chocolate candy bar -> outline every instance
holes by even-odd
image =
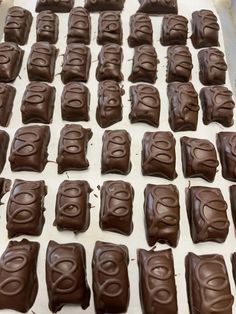
[[[47,159],[48,155],[47,151],[47,147],[50,139],[50,130],[49,126],[42,126],[35,125],[19,128],[16,132],[14,138],[12,142],[11,150],[9,159],[11,166],[11,171],[32,171],[41,172],[43,171],[48,160]]]
[[[55,96],[56,88],[48,85],[48,84],[40,82],[33,82],[28,84],[24,93],[22,100],[21,106],[22,118],[22,122],[26,124],[29,123],[50,123],[52,119],[54,107]]]
[[[201,11],[196,11],[192,13],[192,33],[191,37],[192,43],[195,48],[201,48],[215,46],[219,46],[218,36],[219,30],[219,25],[217,21],[217,18],[213,12],[209,10],[199,10]]]
[[[65,171],[72,170],[83,170],[88,168],[89,163],[86,157],[88,141],[91,139],[93,133],[92,133],[91,129],[84,129],[81,125],[73,124],[67,124],[61,131],[60,135],[60,139],[58,145],[58,156],[56,161],[58,164],[58,173],[60,174]]]
[[[24,239],[19,242],[15,241],[10,241],[6,249],[3,253],[0,259],[0,283],[1,287],[0,294],[0,309],[9,309],[25,313],[28,312],[33,305],[37,295],[38,289],[38,281],[36,269],[37,269],[37,262],[39,247],[39,242],[32,242]]]
[[[86,265],[86,254],[83,245],[75,243],[60,244],[54,241],[49,241],[46,254],[46,279],[49,302],[49,309],[54,313],[62,309],[64,305],[74,304],[81,305],[82,309],[86,309],[89,305],[90,299],[90,289],[87,282]]]
[[[180,45],[185,45],[187,41],[188,31],[188,22],[187,18],[181,15],[168,14],[163,17],[160,41],[163,46]]]
[[[130,88],[131,111],[129,116],[131,123],[142,122],[146,123],[155,127],[159,127],[160,105],[160,96],[158,90],[152,85],[139,84]]]
[[[110,11],[111,12],[102,12],[99,17],[98,24],[98,30],[97,41],[98,45],[104,45],[110,43],[119,44],[117,45],[122,45],[123,39],[123,32],[121,22],[121,17],[119,12],[113,11],[114,12]]]
[[[236,185],[231,185],[229,188],[230,194],[230,198],[231,210],[234,226],[235,229],[236,227]]]
[[[83,44],[76,43],[72,43],[67,46],[63,62],[61,74],[61,79],[64,84],[74,81],[87,82],[89,76],[89,72],[91,64],[91,56],[90,49]]]
[[[11,180],[7,179],[1,177],[0,180],[0,205],[4,204],[1,201],[4,195],[10,190],[11,184],[12,183]]]
[[[152,45],[153,41],[153,32],[152,23],[150,18],[148,14],[142,13],[136,13],[130,17],[130,34],[128,38],[128,43],[130,47],[134,47],[146,44],[148,45]]]
[[[2,130],[0,130],[0,144],[1,142],[0,149],[0,173],[2,172],[5,165],[7,152],[10,137],[9,137],[8,133]]]
[[[36,12],[39,12],[47,10],[51,10],[52,12],[56,12],[65,13],[70,12],[74,5],[74,0],[37,0],[36,7]]]
[[[82,43],[88,45],[89,45],[91,37],[91,20],[89,12],[84,8],[82,7],[75,7],[77,8],[73,8],[70,12],[68,23],[68,25],[67,44],[74,43]]]
[[[227,65],[225,62],[224,57],[224,53],[219,50],[220,49],[214,48],[209,48],[201,50],[198,54],[199,64],[199,78],[202,84],[205,85],[215,85],[219,84],[220,85],[225,84],[226,77]]]
[[[73,83],[73,82],[65,85],[62,93],[61,100],[61,108],[62,118],[63,120],[72,121],[89,121],[89,109],[90,97],[90,93],[87,87],[84,85],[80,83]]]
[[[101,198],[100,217],[100,221],[99,223],[102,230],[106,230],[115,232],[120,233],[125,235],[129,235],[132,233],[133,229],[132,214],[133,216],[133,205],[134,191],[132,187],[129,183],[122,181],[105,181],[101,189]]]
[[[130,294],[128,273],[128,269],[127,269],[129,262],[128,248],[124,245],[119,245],[106,242],[96,241],[96,242],[93,254],[92,265],[93,285],[94,301],[96,313],[125,313],[128,307]]]
[[[12,113],[13,103],[15,98],[16,90],[13,86],[1,83],[0,84],[0,125],[4,127],[8,126],[10,118]]]
[[[154,15],[163,14],[169,14],[174,13],[172,14],[177,14],[178,12],[177,0],[139,0],[140,4],[140,8],[139,6],[138,12],[141,12],[150,14]]]
[[[85,0],[85,8],[91,12],[108,11],[122,11],[124,7],[125,0],[108,0],[110,1],[104,0]]]
[[[211,241],[220,243],[224,242],[228,234],[229,228],[229,222],[227,216],[227,205],[220,190],[221,189],[199,186],[194,187],[186,188],[186,205],[190,229],[191,236],[194,243],[204,242]]]
[[[142,307],[142,311],[144,314],[153,313],[157,313],[174,314],[178,313],[177,298],[175,279],[175,274],[173,257],[172,252],[170,249],[159,251],[147,251],[143,249],[139,249],[137,252],[138,263],[139,269],[139,282],[140,298]]]
[[[178,190],[176,186],[171,184],[169,185],[156,185],[148,184],[144,192],[144,204],[145,224],[146,238],[149,246],[154,246],[158,242],[162,243],[166,243],[173,247],[177,247],[179,236],[179,226],[180,214],[179,195]]]
[[[169,123],[171,128],[174,132],[183,131],[195,131],[197,128],[199,107],[198,102],[198,95],[194,87],[191,82],[185,83],[181,83],[176,82],[168,84],[167,93],[169,101]]]
[[[50,43],[51,44],[56,44],[57,40],[58,40],[59,26],[59,19],[57,15],[51,11],[49,10],[45,10],[47,11],[43,11],[37,15],[36,24],[36,35],[37,41],[45,41]]]
[[[98,94],[98,105],[96,113],[96,118],[99,125],[103,128],[105,128],[114,124],[122,120],[122,100],[121,96],[124,94],[124,90],[120,87],[118,82],[114,81],[107,80],[99,83]]]
[[[65,180],[60,184],[57,195],[56,202],[56,209],[55,207],[56,217],[54,223],[58,230],[64,230],[62,229],[72,230],[75,232],[83,232],[87,230],[89,226],[90,220],[90,212],[89,195],[92,191],[87,181],[83,181],[77,180],[71,181]]]
[[[103,135],[102,141],[103,141],[102,153],[101,162],[101,170],[102,174],[115,173],[126,175],[130,172],[132,166],[130,160],[130,152],[131,138],[129,134],[126,130],[106,130]]]
[[[10,197],[7,206],[7,210],[6,217],[7,223],[6,227],[8,231],[8,237],[10,238],[24,234],[28,235],[32,235],[36,236],[41,234],[45,220],[43,212],[45,211],[44,204],[44,198],[47,194],[47,188],[44,181],[28,181],[20,180],[16,179],[12,188]]]
[[[176,142],[171,132],[145,132],[142,143],[142,171],[143,175],[162,177],[171,180],[175,179],[177,176],[175,169],[176,160],[175,157],[175,146]]]
[[[20,45],[24,45],[27,43],[30,30],[33,18],[31,12],[21,7],[17,6],[13,6],[8,9],[7,15],[5,20],[4,33],[4,40],[7,42],[14,42]]]
[[[190,178],[199,177],[205,179],[206,181],[213,182],[216,172],[217,167],[219,163],[217,159],[216,151],[214,145],[209,141],[205,139],[191,138],[185,136],[180,139],[181,145],[182,161],[182,165],[183,173],[186,178]]]

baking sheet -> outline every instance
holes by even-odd
[[[49,313],[45,277],[45,255],[48,241],[52,239],[60,243],[77,242],[83,244],[86,249],[88,282],[92,289],[91,261],[95,240],[107,241],[128,245],[130,255],[129,274],[131,295],[127,313],[134,314],[141,314],[138,284],[138,271],[136,255],[136,248],[150,249],[146,243],[143,219],[143,193],[147,183],[158,184],[170,184],[168,180],[152,177],[144,177],[141,173],[141,143],[144,132],[149,131],[171,131],[168,121],[168,99],[166,94],[167,86],[165,82],[166,70],[166,55],[167,47],[163,47],[159,42],[162,17],[152,17],[154,43],[160,62],[158,66],[158,78],[155,85],[159,90],[161,98],[161,106],[160,125],[158,129],[141,123],[131,125],[128,116],[130,111],[129,92],[130,83],[127,79],[131,71],[132,64],[133,50],[128,47],[126,40],[129,34],[129,17],[137,11],[139,5],[138,0],[126,0],[125,7],[122,16],[124,39],[123,47],[124,57],[122,68],[125,79],[124,84],[125,94],[123,98],[123,120],[108,129],[127,129],[132,137],[131,148],[132,171],[126,176],[111,174],[102,176],[100,170],[100,160],[103,131],[96,122],[95,115],[97,104],[97,91],[98,83],[95,78],[95,72],[97,64],[97,57],[101,47],[96,44],[98,14],[91,14],[92,22],[92,38],[90,46],[92,55],[92,63],[90,71],[90,78],[87,85],[91,92],[90,115],[90,121],[79,123],[84,127],[91,127],[94,135],[89,143],[87,156],[90,163],[89,169],[84,171],[71,171],[58,175],[55,161],[57,156],[57,147],[60,131],[66,122],[61,120],[60,99],[63,87],[60,77],[61,65],[66,46],[67,24],[69,14],[58,14],[60,19],[59,32],[59,39],[56,45],[59,50],[56,66],[56,75],[52,84],[57,89],[53,121],[51,125],[51,138],[49,146],[49,162],[42,173],[21,172],[11,173],[8,160],[1,176],[12,179],[39,180],[45,179],[48,188],[48,194],[45,199],[45,223],[42,234],[38,237],[24,236],[17,237],[16,241],[24,238],[41,243],[38,262],[39,291],[35,303],[29,313],[44,314]],[[213,187],[220,187],[226,201],[230,206],[228,188],[232,183],[222,178],[220,165],[214,183],[208,183],[201,179],[184,179],[182,172],[180,144],[179,138],[184,135],[192,137],[207,138],[215,144],[215,134],[223,130],[235,130],[234,126],[227,129],[216,123],[206,126],[202,124],[202,110],[200,110],[197,132],[184,132],[174,133],[176,140],[176,169],[178,176],[172,183],[178,186],[180,194],[181,217],[180,224],[180,238],[178,247],[173,249],[175,268],[179,313],[184,314],[189,313],[186,290],[185,279],[184,257],[190,251],[200,254],[219,253],[224,255],[228,270],[232,293],[236,297],[236,292],[231,270],[230,255],[235,249],[236,243],[232,218],[229,206],[228,215],[230,222],[229,234],[225,243],[221,244],[209,242],[201,244],[193,244],[190,235],[185,205],[185,188],[189,185],[201,185]],[[90,226],[87,232],[75,235],[72,231],[59,232],[53,225],[56,194],[59,185],[64,179],[79,180],[87,180],[93,189],[90,199],[92,205]],[[133,209],[133,215],[134,229],[132,234],[128,237],[114,233],[102,231],[99,227],[100,194],[97,186],[101,186],[105,180],[118,180],[120,179],[130,182],[134,188],[135,194]],[[36,41],[35,26],[34,18],[28,43],[24,48],[25,54],[20,75],[13,84],[17,89],[13,114],[10,124],[6,129],[12,141],[15,131],[22,126],[20,108],[22,96],[26,86],[29,82],[26,69],[26,64],[31,45]],[[186,0],[178,0],[180,14],[184,15],[190,20],[192,11],[203,9],[211,9],[216,13],[213,3],[209,0],[190,1]],[[0,228],[1,232],[0,255],[5,249],[8,243],[5,214],[9,192],[3,199],[4,204],[0,208]],[[192,54],[194,67],[192,74],[192,82],[198,93],[202,86],[198,79],[198,62],[197,55],[198,51],[193,48],[190,39],[187,44]],[[89,308],[84,311],[79,306],[64,306],[60,313],[95,313],[92,294]],[[15,5],[26,7],[26,0],[5,0],[4,5],[10,6],[13,1]],[[34,16],[35,0],[27,1],[27,8],[31,10]],[[84,6],[84,0],[75,0],[75,6]],[[222,32],[220,32],[220,49],[224,51]],[[157,251],[170,247],[157,243]],[[227,87],[231,89],[229,75],[227,75]],[[4,310],[0,313],[13,313],[13,311]],[[236,313],[236,303],[232,312]],[[7,153],[9,157],[10,146]]]

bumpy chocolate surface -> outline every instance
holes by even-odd
[[[24,45],[27,43],[30,30],[33,18],[31,12],[21,7],[17,6],[14,6],[9,8],[5,21],[4,32],[4,40],[7,42],[14,42],[20,45]]]
[[[120,13],[115,11],[111,11],[107,12],[102,12],[99,17],[98,24],[98,32],[97,41],[98,45],[104,45],[110,43],[114,43],[120,45],[122,45],[123,39],[123,33]]]
[[[176,45],[185,45],[187,41],[188,33],[188,22],[187,18],[181,15],[178,15],[170,14],[163,17],[161,33],[160,41],[163,46]]]
[[[150,18],[148,14],[142,13],[136,13],[130,17],[130,34],[128,38],[128,43],[130,47],[134,47],[146,44],[148,45],[152,45],[153,41],[153,32],[152,23]]]
[[[81,125],[75,124],[68,124],[61,130],[60,139],[58,145],[58,156],[56,161],[58,164],[58,173],[62,173],[68,170],[79,170],[88,169],[89,163],[86,157],[88,141],[92,138],[92,133],[91,129],[84,129]]]
[[[56,44],[57,40],[58,40],[59,26],[59,19],[57,15],[51,11],[49,10],[45,10],[47,11],[43,11],[37,15],[36,24],[36,35],[37,41],[45,41],[50,43],[51,44]]]
[[[103,142],[101,161],[101,170],[102,174],[113,173],[123,174],[125,175],[130,172],[132,166],[130,160],[130,152],[131,138],[129,134],[126,130],[106,130],[102,138]]]
[[[103,128],[105,128],[114,124],[122,120],[122,99],[121,97],[124,93],[124,91],[116,81],[107,80],[99,83],[98,94],[98,104],[96,112],[96,118],[99,125]]]
[[[54,107],[55,94],[56,90],[55,87],[49,86],[48,84],[40,82],[33,82],[28,84],[25,91],[23,96],[21,105],[22,121],[24,123],[50,123],[52,119]]]
[[[193,186],[195,187],[186,188],[186,205],[190,229],[191,236],[194,243],[204,242],[211,241],[220,243],[224,242],[228,234],[229,228],[229,222],[227,216],[227,205],[220,190],[221,189],[199,186]]]
[[[229,188],[230,194],[230,198],[231,210],[234,226],[236,229],[236,185],[231,185]],[[235,278],[236,280],[236,277]]]
[[[126,235],[130,235],[133,230],[132,213],[133,215],[133,205],[134,191],[130,183],[122,181],[105,181],[101,189],[101,196],[100,219],[100,226],[102,230],[106,230],[115,232],[120,233]]]
[[[202,84],[205,85],[218,85],[225,84],[225,79],[227,69],[227,65],[225,62],[224,57],[224,53],[219,50],[220,49],[214,48],[206,48],[208,49],[203,49],[198,53],[199,65],[199,78]]]
[[[176,142],[171,132],[145,132],[142,143],[142,171],[143,175],[162,177],[171,180],[175,179],[177,176],[175,169],[176,160],[175,155],[175,146]]]
[[[191,314],[203,313],[206,314],[211,314],[214,309],[217,313],[232,314],[232,306],[234,298],[231,294],[230,285],[227,271],[223,256],[217,254],[201,255],[199,256],[189,252],[185,259],[185,263],[186,273],[185,272],[186,279],[188,299],[189,306]]]
[[[2,130],[0,130],[0,141],[1,145],[0,146],[0,173],[1,173],[5,165],[7,152],[8,147],[9,143],[9,138],[10,140],[8,133]]]
[[[183,131],[195,131],[197,128],[199,107],[198,102],[198,95],[194,87],[191,82],[185,83],[181,83],[176,82],[168,84],[167,93],[169,101],[169,123],[171,128],[174,132]]]
[[[233,111],[235,104],[232,97],[232,93],[227,87],[221,86],[213,86],[209,87],[201,88],[200,95],[201,102],[203,113],[203,123],[207,125],[213,122],[217,122],[221,124],[226,127],[229,127],[233,125]]]
[[[179,204],[179,195],[177,187],[174,185],[156,185],[148,184],[144,192],[144,204],[145,224],[146,238],[149,246],[154,246],[158,242],[162,243],[166,243],[172,246],[172,247],[176,247],[178,243],[179,233],[180,207]]]
[[[0,125],[4,127],[8,126],[10,118],[12,113],[13,103],[15,98],[16,90],[13,86],[1,83],[0,84]]]
[[[205,179],[206,181],[213,182],[216,172],[217,167],[219,163],[217,159],[216,151],[214,145],[209,141],[205,139],[194,138],[190,138],[185,136],[180,139],[181,143],[182,163],[183,174],[186,178],[190,178],[199,177]]]
[[[18,311],[23,313],[28,312],[34,303],[38,290],[38,282],[36,269],[37,267],[37,262],[39,247],[39,242],[32,242],[24,239],[19,242],[15,241],[10,241],[6,249],[3,253],[0,259],[0,283],[1,287],[0,294],[0,309],[9,309]]]
[[[3,204],[1,201],[4,195],[10,190],[11,184],[12,183],[11,180],[3,178],[2,176],[0,179],[0,205]]]
[[[91,64],[91,56],[90,49],[83,44],[76,43],[72,43],[67,46],[66,51],[64,57],[62,68],[61,75],[62,82],[65,84],[74,81],[87,82],[89,76],[89,72]]]
[[[82,309],[86,309],[89,305],[90,299],[90,289],[87,282],[86,267],[86,254],[83,245],[76,243],[59,244],[54,241],[50,241],[47,248],[46,259],[46,279],[49,302],[49,309],[54,313],[60,310],[64,305],[73,304],[81,305]]]
[[[47,188],[44,181],[28,181],[20,180],[16,179],[12,188],[9,200],[7,206],[7,211],[6,215],[7,223],[6,227],[8,231],[8,237],[10,238],[24,234],[28,235],[32,235],[36,236],[41,234],[45,220],[43,213],[45,211],[44,204],[44,198],[47,193]]]
[[[178,12],[177,0],[139,0],[140,4],[140,6],[138,10],[138,12],[141,12],[155,15],[160,14],[169,14],[174,13],[172,14],[177,14]]]
[[[35,125],[19,128],[16,132],[14,138],[12,142],[11,150],[9,159],[11,166],[11,171],[31,171],[42,172],[47,162],[48,153],[47,152],[47,148],[50,138],[50,130],[49,126],[42,126]]]
[[[74,5],[74,0],[37,0],[36,7],[36,12],[42,12],[40,11],[50,10],[54,12],[59,12],[63,13],[70,12]]]
[[[133,83],[137,82],[141,82],[141,81],[154,84],[157,78],[157,64],[160,62],[158,61],[156,51],[154,47],[150,45],[142,45],[135,48],[133,60],[132,71],[128,79]]]
[[[129,300],[130,291],[129,286],[128,269],[127,269],[129,262],[128,248],[124,245],[120,245],[104,242],[97,241],[95,245],[92,262],[93,286],[94,300],[96,313],[123,313],[127,311]]]
[[[219,29],[219,25],[217,21],[217,18],[213,12],[209,10],[199,10],[201,11],[196,11],[192,13],[192,33],[191,37],[192,43],[195,48],[201,48],[215,46],[219,46],[218,37]]]
[[[38,42],[34,44],[33,44],[28,58],[27,67],[28,76],[30,81],[41,81],[52,82],[54,78],[55,65],[58,51],[55,46],[50,44],[47,42]]]
[[[143,313],[146,314],[150,313],[175,314],[178,312],[177,299],[174,264],[172,252],[170,249],[166,250],[158,251],[150,250],[152,251],[147,251],[143,249],[139,249],[137,252],[138,263],[139,269],[139,281],[140,297],[142,308]]]
[[[104,0],[85,0],[85,8],[91,12],[108,11],[122,11],[124,7],[125,0],[108,0],[110,1]]]

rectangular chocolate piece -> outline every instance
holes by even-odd
[[[139,282],[140,298],[142,309],[143,314],[152,314],[156,313],[165,314],[178,314],[177,296],[175,280],[175,274],[173,257],[171,249],[159,251],[139,249],[137,250],[137,254],[139,270]]]
[[[86,266],[86,254],[83,245],[75,243],[60,244],[54,241],[49,241],[46,254],[46,281],[49,300],[49,309],[54,313],[61,310],[64,305],[70,305],[74,304],[81,305],[82,309],[86,309],[89,305],[90,301],[90,289],[87,281]]]
[[[171,180],[175,179],[177,176],[175,169],[176,160],[175,155],[175,146],[176,142],[174,137],[171,132],[145,132],[142,143],[142,174],[152,176],[162,177],[166,179]]]
[[[96,241],[93,254],[92,265],[93,284],[94,302],[96,313],[124,313],[127,311],[130,297],[130,291],[128,273],[129,256],[128,249],[125,245],[119,245],[106,242]]]
[[[198,102],[198,95],[194,87],[191,82],[185,83],[175,82],[168,84],[167,91],[169,102],[169,123],[171,128],[174,132],[185,131],[195,131],[197,128],[199,107]]]
[[[14,42],[20,45],[24,45],[27,43],[30,30],[33,18],[31,12],[21,7],[17,6],[13,6],[8,9],[7,15],[5,20],[4,31],[4,38],[5,42]]]
[[[12,188],[9,200],[7,205],[7,209],[6,216],[7,223],[6,227],[8,231],[8,237],[10,238],[18,236],[23,234],[37,236],[41,234],[45,220],[43,212],[45,211],[44,204],[44,198],[47,194],[47,188],[44,181],[28,181],[20,180],[16,179]]]
[[[7,152],[10,137],[9,137],[8,133],[2,130],[0,130],[0,173],[2,172],[5,165]]]
[[[37,41],[45,41],[50,43],[51,44],[56,44],[57,40],[58,40],[59,26],[59,19],[57,15],[51,11],[49,10],[45,10],[47,11],[43,11],[37,15],[36,24],[36,33]]]
[[[231,210],[234,226],[235,230],[236,228],[236,185],[232,185],[229,187],[230,197]]]
[[[56,12],[65,13],[70,12],[74,5],[74,0],[37,0],[36,7],[36,12],[39,12],[47,10],[51,10],[52,12]]]
[[[14,138],[12,142],[10,155],[9,159],[11,166],[11,171],[32,171],[41,172],[43,171],[48,160],[47,159],[48,155],[47,151],[47,147],[50,139],[50,130],[49,126],[43,126],[33,125],[20,128],[16,131]]]
[[[42,123],[49,124],[52,120],[53,112],[54,108],[55,94],[56,90],[55,87],[49,86],[48,84],[40,82],[33,82],[28,84],[22,98],[21,108],[22,118],[22,122],[26,124],[29,123]]]
[[[160,41],[163,46],[182,45],[186,45],[188,34],[188,22],[187,18],[181,15],[170,14],[163,16],[162,24]]]
[[[111,231],[126,235],[130,235],[133,230],[133,221],[132,223],[133,208],[134,190],[130,183],[119,180],[115,181],[105,181],[101,189],[101,196],[100,217],[99,224],[102,230]]]
[[[150,14],[154,15],[165,14],[169,14],[174,13],[172,14],[177,14],[178,12],[177,0],[154,0],[156,1],[150,0],[139,0],[140,4],[140,6],[138,10],[138,12],[141,12]]]
[[[87,81],[89,77],[89,72],[91,64],[91,53],[89,48],[83,44],[76,43],[72,43],[67,46],[63,61],[61,75],[61,79],[64,84],[71,82],[79,81],[80,82],[87,82]]]
[[[142,13],[136,13],[130,17],[130,34],[128,38],[128,41],[129,47],[134,47],[146,44],[148,45],[152,45],[153,43],[153,32],[152,23],[150,18],[148,14]]]
[[[115,11],[111,11],[107,12],[102,12],[99,17],[98,23],[98,27],[97,44],[100,45],[104,45],[110,43],[114,43],[120,45],[122,45],[123,39],[123,32],[121,22],[121,17],[119,12]]]
[[[0,83],[0,125],[4,127],[8,126],[9,122],[12,112],[13,104],[15,97],[16,91],[15,87],[6,84]]]
[[[60,135],[60,139],[58,145],[58,156],[56,161],[58,165],[58,173],[60,174],[66,171],[71,170],[83,170],[89,168],[89,163],[86,157],[88,143],[91,138],[93,133],[92,133],[91,129],[84,129],[81,125],[75,124],[67,124],[61,131]]]
[[[90,222],[90,210],[89,195],[92,191],[88,182],[86,181],[76,180],[72,181],[66,180],[60,184],[57,194],[55,212],[56,217],[54,223],[58,230],[71,230],[75,232],[83,232],[87,230],[89,226]]]
[[[9,309],[25,313],[28,312],[33,305],[37,295],[38,289],[37,266],[37,261],[40,243],[36,242],[32,242],[24,239],[18,242],[16,241],[10,241],[6,249],[3,253],[0,259],[0,283],[1,287],[0,294],[0,309]]]
[[[199,314],[197,313],[212,314],[214,310],[218,313],[227,314],[232,314],[232,307],[234,300],[233,296],[231,294],[230,285],[227,270],[223,256],[218,254],[200,255],[199,256],[193,253],[188,253],[185,259],[185,266],[186,270],[185,274],[187,287],[188,301],[191,314]]]
[[[131,138],[129,134],[126,130],[106,130],[103,135],[102,141],[103,141],[101,161],[101,173],[103,174],[114,173],[126,175],[130,172],[132,165],[130,161],[130,152]]]
[[[84,5],[87,10],[91,12],[111,11],[122,11],[124,7],[125,0],[108,0],[110,1],[104,0],[95,0],[97,1],[91,0],[85,0],[85,5]]]
[[[144,204],[145,226],[146,236],[147,242],[149,246],[154,246],[157,242],[169,244],[170,246],[175,247],[177,246],[179,237],[179,225],[180,215],[179,194],[178,190],[176,186],[171,184],[169,185],[156,185],[148,184],[145,189],[144,194]]]

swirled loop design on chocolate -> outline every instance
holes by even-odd
[[[39,104],[44,102],[45,100],[45,95],[41,94],[42,93],[46,93],[48,89],[47,88],[44,84],[31,84],[27,87],[26,92],[26,93],[24,97],[24,101],[31,104]]]
[[[206,61],[208,65],[210,73],[211,72],[213,72],[215,68],[216,69],[220,71],[226,71],[227,69],[227,65],[224,60],[224,55],[220,50],[216,49],[212,49],[210,50],[206,50]]]
[[[72,30],[75,29],[85,31],[89,29],[89,21],[87,13],[85,12],[83,8],[74,8],[71,12],[71,19],[75,18],[74,19],[72,23],[71,21],[71,25],[69,26]]]
[[[80,141],[83,141],[84,137],[84,133],[83,130],[76,129],[78,130],[68,130],[64,132],[62,141],[63,145],[63,150],[70,154],[80,154],[83,150]]]
[[[63,204],[61,201],[61,200],[63,197],[71,199],[82,197],[82,189],[77,185],[71,185],[67,187],[65,186],[61,186],[60,192],[59,203],[60,205],[58,209],[59,213],[64,216],[71,218],[81,215],[82,211],[82,209],[79,203],[72,200],[68,200],[67,202]],[[73,191],[73,194],[70,192]]]
[[[87,51],[86,47],[85,47],[79,46],[81,47],[74,47],[67,50],[67,55],[65,65],[72,66],[85,66],[87,62],[86,60],[87,60],[88,51]]]
[[[157,94],[156,89],[151,86],[140,86],[137,95],[138,103],[144,106],[152,109],[156,109],[159,108],[159,104],[157,100],[159,97]]]
[[[172,164],[174,161],[173,154],[170,152],[172,148],[171,142],[166,138],[160,138],[158,135],[154,134],[150,140],[149,157],[147,161],[147,163],[149,163],[153,160],[159,162],[167,164]]]
[[[36,144],[40,139],[39,135],[38,133],[33,131],[34,130],[28,131],[23,131],[21,130],[15,134],[15,138],[14,145],[15,145],[12,150],[12,154],[14,154],[22,157],[31,156],[37,153],[37,148]],[[16,145],[17,141],[22,142],[22,144]],[[26,138],[28,139],[24,139],[24,136],[28,137]]]
[[[124,134],[118,134],[110,133],[109,135],[109,139],[107,145],[108,148],[109,148],[110,144],[112,147],[109,149],[107,149],[107,158],[124,158],[128,153],[126,147],[128,144],[125,138],[125,136],[121,136]],[[111,145],[115,145],[113,146]]]
[[[215,88],[213,87],[209,89],[212,92],[213,96],[213,103],[218,105],[216,106],[214,106],[213,112],[216,111],[218,112],[223,109],[224,110],[233,110],[235,106],[235,105],[232,99],[232,92],[229,90],[223,87],[219,87]],[[219,99],[219,100],[217,99],[218,97]],[[221,99],[224,98],[224,100]]]
[[[112,12],[104,12],[102,17],[103,27],[103,31],[106,32],[115,32],[120,30],[120,20],[119,15],[116,14]]]
[[[211,11],[207,10],[200,10],[198,14],[198,15],[200,22],[199,28],[201,28],[197,31],[199,31],[201,35],[199,36],[204,37],[205,37],[207,32],[207,28],[214,29],[212,30],[219,31],[219,24],[218,24],[216,16]]]
[[[188,84],[180,84],[182,85],[178,85],[178,91],[176,88],[175,93],[177,93],[177,96],[180,107],[179,113],[181,118],[185,121],[186,111],[198,112],[199,110],[198,101],[198,96],[195,90]]]
[[[140,68],[144,70],[145,71],[156,72],[156,68],[157,64],[156,57],[153,49],[150,49],[150,47],[144,47],[140,46],[142,47],[137,47],[137,57],[136,59],[137,63],[134,63],[133,71],[135,72],[140,70]]]
[[[218,165],[218,161],[213,157],[208,156],[213,153],[215,153],[215,149],[213,144],[208,141],[201,142],[194,140],[190,140],[190,143],[186,144],[191,147],[190,148],[190,152],[193,159],[192,163],[192,167],[193,169],[197,168],[198,170],[201,166],[205,166],[211,168],[216,168]],[[204,154],[201,152],[205,152]]]

